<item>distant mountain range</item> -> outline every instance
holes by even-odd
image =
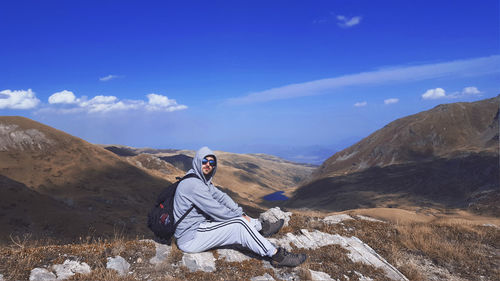
[[[311,145],[290,145],[252,144],[248,145],[239,145],[234,148],[234,151],[243,152],[249,154],[262,154],[273,155],[297,163],[305,163],[315,165],[320,165],[333,154],[339,150],[332,148],[338,145],[333,146]],[[345,147],[345,141],[350,144],[354,143],[346,140],[337,146]]]
[[[295,163],[275,156],[264,154],[241,154],[219,151],[215,151],[218,158],[218,163],[219,167],[214,179],[214,183],[227,191],[232,193],[241,198],[240,202],[243,204],[257,206],[262,202],[262,197],[270,193],[278,191],[284,191],[289,194],[298,187],[300,183],[308,179],[317,166],[306,164]],[[155,158],[159,161],[170,164],[178,170],[177,176],[181,176],[192,167],[192,160],[196,151],[184,150],[174,150],[142,148],[135,148],[117,145],[104,145],[103,147],[113,152],[132,163],[136,163],[135,159],[140,156],[145,157],[151,157]],[[151,161],[140,161],[142,166],[150,166]],[[161,168],[150,167],[150,170],[157,170]]]
[[[495,198],[499,198],[499,115],[500,97],[469,103],[456,103],[440,105],[430,110],[396,120],[350,147],[335,154],[327,160],[316,170],[308,183],[296,190],[292,199],[286,205],[290,207],[312,207],[331,210],[342,210],[364,207],[387,206],[391,207],[412,206],[470,207],[483,211],[500,214],[500,209],[493,204]]]

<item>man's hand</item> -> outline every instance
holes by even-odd
[[[246,215],[242,215],[243,219],[244,217],[249,223],[251,220],[251,218]]]

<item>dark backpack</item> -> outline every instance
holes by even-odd
[[[174,216],[174,198],[177,187],[180,182],[185,179],[195,177],[199,178],[194,174],[190,173],[163,190],[158,197],[155,204],[148,214],[148,228],[152,230],[155,236],[154,240],[159,243],[170,245],[177,226],[189,213],[194,207],[194,205],[189,209],[186,212],[178,221],[175,221]]]

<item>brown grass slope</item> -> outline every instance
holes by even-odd
[[[500,96],[493,98],[470,103],[463,103],[442,104],[430,110],[396,120],[370,135],[352,146],[337,153],[325,161],[314,174],[313,178],[317,179],[357,172],[373,167],[383,167],[396,164],[401,164],[431,160],[438,158],[452,158],[458,155],[482,152],[486,152],[492,155],[498,155],[498,134],[499,130],[498,123]]]
[[[38,236],[44,233],[39,229],[65,229],[65,231],[48,231],[48,234],[67,239],[74,239],[87,234],[100,235],[112,234],[117,227],[124,230],[131,235],[140,235],[147,232],[145,225],[145,215],[150,204],[161,189],[170,183],[166,180],[152,175],[130,164],[114,154],[100,147],[29,119],[21,117],[0,117],[0,173],[1,179],[0,218],[22,217],[17,223],[1,221],[1,234],[0,241],[6,241],[8,233],[19,232],[19,225],[25,225],[20,229]]]
[[[431,110],[396,120],[352,146],[332,156],[315,172],[312,180],[296,190],[292,199],[285,204],[289,207],[312,207],[330,210],[342,210],[369,207],[405,207],[420,206],[453,208],[457,207],[462,208],[470,207],[477,211],[500,216],[500,209],[492,198],[498,198],[500,194],[499,171],[499,148],[498,135],[499,97],[471,103],[457,103],[438,106]]]

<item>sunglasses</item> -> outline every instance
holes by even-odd
[[[215,167],[216,165],[216,164],[215,160],[213,160],[203,159],[202,161],[202,165],[204,165],[208,163],[209,163],[210,166]]]

